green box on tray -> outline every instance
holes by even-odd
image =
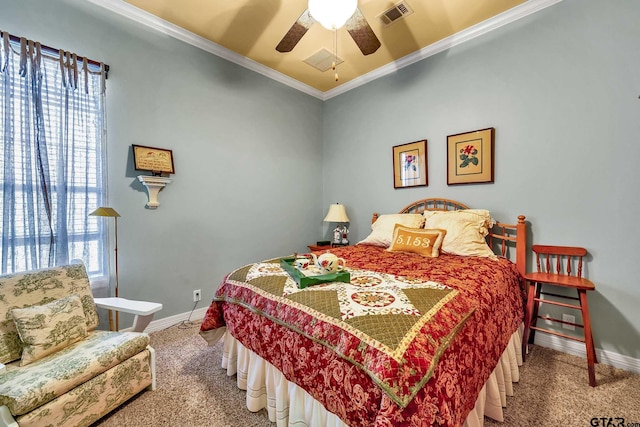
[[[280,263],[281,267],[293,278],[301,289],[311,286],[331,282],[339,282],[350,283],[350,273],[347,271],[340,271],[332,273],[312,276],[306,276],[293,265],[294,258],[281,258]]]

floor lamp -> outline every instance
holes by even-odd
[[[115,221],[115,297],[118,297],[118,242],[117,219],[120,215],[112,208],[108,207],[99,207],[94,211],[89,214],[89,216],[109,217],[113,217]],[[112,332],[114,329],[113,318],[113,314],[112,310],[109,310],[109,327]],[[116,310],[115,327],[116,332],[119,330],[119,314]]]

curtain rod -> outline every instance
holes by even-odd
[[[59,50],[46,45],[40,43],[41,49],[51,54],[59,55]],[[97,61],[77,55],[78,59],[86,61],[89,64],[100,67],[101,63]],[[13,35],[9,35],[10,40],[16,43],[20,43],[21,38]],[[109,66],[110,65],[104,64],[105,74],[105,79],[108,78]]]

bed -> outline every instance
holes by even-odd
[[[372,217],[372,233],[356,245],[330,249],[334,254],[346,260],[352,283],[328,283],[300,290],[276,258],[242,267],[225,276],[203,320],[199,332],[210,346],[224,339],[222,367],[237,378],[238,387],[247,390],[246,407],[253,412],[265,408],[276,426],[461,426],[482,426],[485,415],[502,422],[506,396],[513,393],[512,383],[519,380],[518,366],[522,364],[521,339],[525,294],[522,280],[526,259],[526,217],[519,216],[516,224],[496,223],[487,210],[473,209],[453,200],[428,198],[413,202],[397,213]],[[413,238],[425,243],[426,248],[403,246]]]

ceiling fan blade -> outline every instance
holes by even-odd
[[[289,52],[293,49],[315,21],[311,16],[308,9],[306,9],[288,31],[276,47],[276,50],[282,53]]]
[[[368,55],[374,53],[381,45],[381,43],[369,25],[366,19],[358,7],[352,16],[345,25],[347,30],[364,55]]]

